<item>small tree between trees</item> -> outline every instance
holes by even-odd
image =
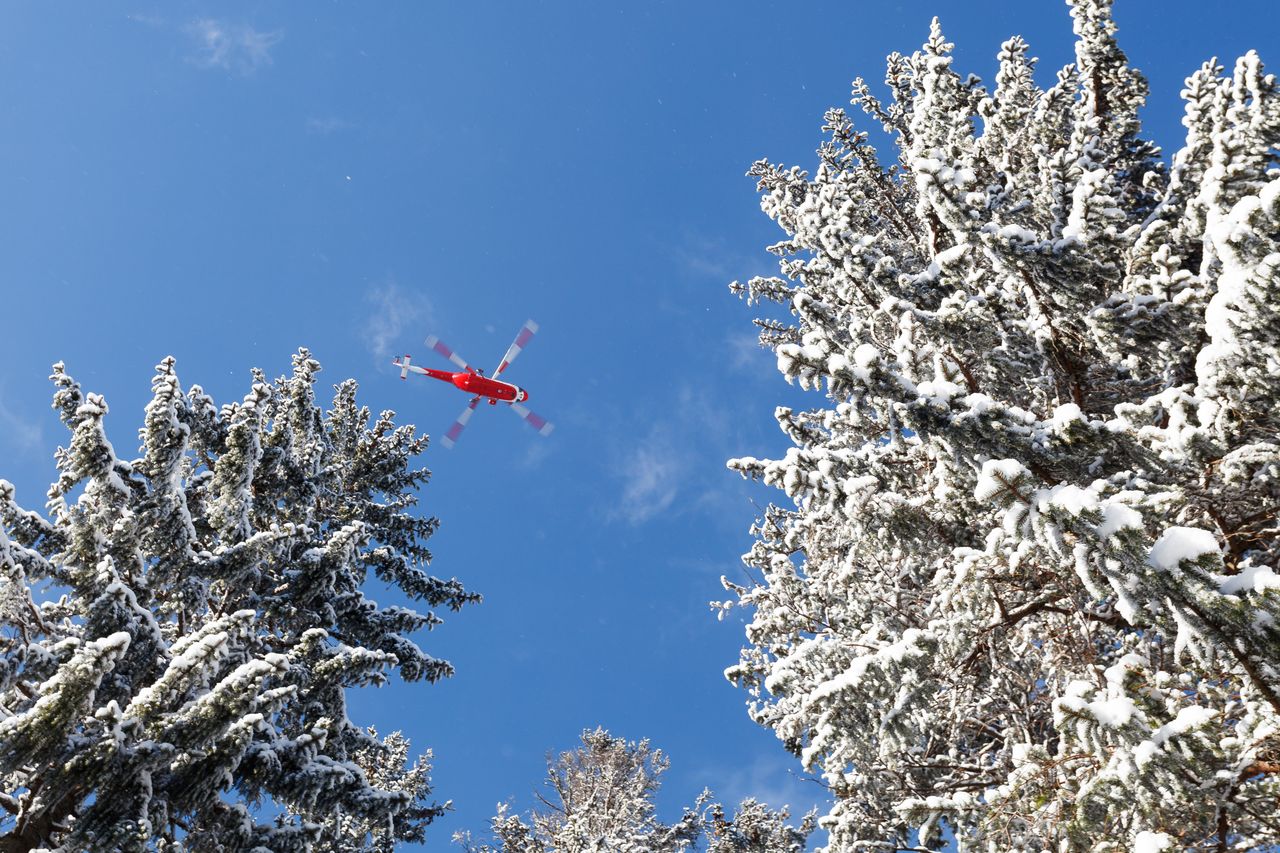
[[[815,826],[815,814],[806,815],[799,827],[788,826],[788,810],[774,811],[752,799],[744,800],[730,819],[719,803],[708,804],[712,795],[706,790],[675,824],[667,825],[657,821],[653,798],[670,763],[661,750],[652,748],[647,740],[629,742],[600,728],[582,731],[580,748],[561,753],[554,761],[548,755],[547,795],[537,794],[542,807],[531,811],[528,822],[512,813],[504,803],[490,823],[496,847],[486,843],[473,846],[469,833],[454,834],[468,853],[678,853],[692,850],[704,841],[706,853],[802,853]]]
[[[129,462],[118,457],[104,429],[107,404],[54,365],[55,405],[72,436],[56,456],[59,478],[49,491],[45,515],[20,506],[10,483],[0,485],[0,850],[271,850],[390,850],[397,841],[421,841],[425,826],[446,807],[430,802],[427,757],[408,764],[408,743],[397,734],[381,739],[347,719],[344,689],[383,683],[392,671],[413,682],[449,676],[451,665],[422,651],[409,636],[441,622],[434,613],[379,606],[360,592],[370,574],[431,607],[457,609],[479,597],[424,571],[435,520],[410,514],[428,471],[413,464],[427,440],[356,404],[356,382],[341,382],[326,413],[315,402],[316,362],[304,348],[294,356],[292,374],[270,382],[259,370],[244,400],[219,407],[197,386],[182,393],[172,358],[159,364],[141,434],[141,457]]]
[[[1240,58],[1229,75],[1212,59],[1185,81],[1185,143],[1166,168],[1140,132],[1138,113],[1148,89],[1116,43],[1110,0],[1070,0],[1077,56],[1046,90],[1036,86],[1027,44],[1016,36],[1002,45],[994,90],[952,70],[951,48],[936,21],[921,51],[888,57],[888,101],[855,80],[852,102],[894,137],[898,156],[886,165],[843,109],[827,112],[817,172],[755,163],[764,210],[786,233],[775,246],[782,275],[732,286],[750,302],[769,300],[788,307],[792,319],[756,321],[785,378],[827,396],[807,412],[779,407],[776,421],[794,445],[781,460],[735,459],[730,467],[784,490],[792,504],[766,510],[745,563],[760,574],[754,583],[725,585],[752,614],[746,650],[727,674],[757,697],[750,714],[831,787],[830,850],[1028,850],[1257,850],[1280,844],[1280,537],[1280,96],[1255,53]]]

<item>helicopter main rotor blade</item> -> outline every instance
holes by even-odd
[[[441,439],[441,443],[448,449],[452,449],[479,404],[480,398],[476,397],[471,401],[469,405],[461,414],[451,427],[449,428]]]
[[[425,338],[424,344],[436,352],[450,360],[454,364],[469,372],[478,372],[473,368],[458,354],[436,336],[432,335]]]
[[[530,319],[523,326],[491,378],[497,378],[516,358],[531,339],[539,327],[537,323]]]
[[[522,405],[518,403],[510,403],[510,408],[514,411],[521,417],[542,436],[546,436],[550,434],[554,428],[554,425]]]

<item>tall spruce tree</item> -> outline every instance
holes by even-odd
[[[54,365],[55,405],[72,436],[57,454],[58,480],[49,491],[46,515],[19,506],[12,484],[0,480],[0,838],[4,853],[36,849],[138,851],[390,849],[397,840],[415,840],[443,807],[430,802],[426,762],[406,767],[407,745],[397,734],[381,739],[347,719],[345,688],[381,684],[394,671],[411,682],[448,676],[451,665],[420,650],[409,635],[441,622],[434,613],[380,606],[361,592],[370,574],[433,608],[457,608],[479,597],[424,571],[435,520],[410,513],[428,471],[413,464],[427,439],[357,405],[354,381],[338,384],[330,411],[322,412],[313,394],[319,365],[304,348],[294,356],[292,375],[270,382],[260,371],[244,400],[218,408],[198,386],[182,393],[172,358],[158,365],[136,461],[119,459],[103,428],[108,405]]]
[[[547,796],[538,795],[545,808],[535,810],[527,823],[502,804],[490,824],[497,847],[484,844],[473,848],[466,832],[454,836],[471,853],[678,853],[689,850],[702,829],[698,806],[686,809],[682,819],[672,826],[658,822],[653,799],[669,762],[661,750],[652,748],[647,740],[628,742],[599,728],[582,732],[580,748],[563,752],[553,761],[548,757]]]
[[[531,812],[528,823],[502,803],[490,823],[495,846],[485,843],[473,846],[469,832],[455,833],[455,839],[470,853],[680,853],[704,848],[709,853],[802,853],[815,826],[815,813],[806,814],[799,827],[789,825],[787,808],[775,811],[751,798],[742,802],[731,819],[719,803],[708,804],[712,794],[705,790],[675,825],[659,823],[653,798],[670,763],[661,750],[652,748],[647,740],[629,742],[599,728],[582,732],[581,747],[561,753],[554,761],[548,757],[547,796],[538,795],[543,807]]]
[[[770,300],[789,308],[791,319],[757,321],[784,377],[826,397],[807,411],[778,408],[777,422],[794,445],[781,459],[736,458],[729,467],[782,489],[791,503],[765,511],[745,561],[759,576],[718,606],[749,608],[748,646],[727,675],[755,695],[749,713],[829,785],[834,804],[822,820],[833,850],[948,849],[947,829],[959,850],[1257,850],[1280,842],[1280,359],[1280,93],[1254,52],[1239,59],[1228,77],[1212,59],[1186,80],[1185,145],[1165,167],[1138,127],[1147,85],[1116,44],[1110,0],[1070,0],[1077,56],[1048,89],[1037,88],[1026,42],[1016,37],[1002,45],[994,90],[957,73],[937,20],[920,52],[889,56],[886,102],[856,80],[852,102],[893,136],[898,156],[887,167],[844,110],[827,113],[816,173],[759,162],[753,168],[765,211],[787,235],[773,247],[782,275],[732,286],[750,302]]]

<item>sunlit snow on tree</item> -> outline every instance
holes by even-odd
[[[1280,172],[1280,96],[1255,53],[1239,59],[1230,75],[1210,60],[1185,83],[1187,142],[1166,167],[1138,127],[1147,84],[1116,45],[1109,0],[1073,0],[1076,59],[1046,91],[1035,86],[1027,44],[1015,36],[1002,46],[994,90],[952,71],[951,49],[936,20],[922,51],[888,57],[887,102],[857,80],[853,102],[896,138],[897,160],[886,167],[844,110],[829,111],[816,173],[757,162],[763,209],[781,226],[780,275],[733,286],[750,301],[771,300],[789,308],[793,321],[761,320],[762,336],[788,381],[826,393],[826,403],[806,412],[778,408],[777,420],[794,445],[781,460],[736,459],[730,467],[784,490],[792,504],[767,509],[746,562],[760,577],[717,606],[749,608],[748,646],[727,675],[755,695],[750,713],[831,787],[830,850],[892,850],[917,837],[920,848],[944,850],[949,827],[960,850],[1253,850],[1280,843],[1280,576]]]
[[[444,808],[430,802],[426,760],[409,765],[408,743],[396,733],[382,740],[347,719],[344,689],[382,683],[393,671],[410,680],[435,680],[452,672],[449,664],[425,654],[408,635],[441,621],[434,614],[377,605],[360,591],[371,575],[433,608],[457,608],[477,598],[454,580],[439,580],[424,571],[435,520],[410,514],[427,471],[412,464],[427,440],[356,405],[354,381],[339,384],[330,411],[322,412],[313,395],[319,364],[303,349],[293,359],[293,374],[270,382],[260,371],[244,400],[218,408],[198,386],[183,394],[171,358],[159,364],[141,435],[141,458],[119,459],[103,428],[108,406],[56,365],[54,405],[71,433],[68,447],[57,452],[59,478],[49,491],[46,516],[20,507],[11,484],[0,480],[0,821],[0,850],[231,850],[288,851],[388,849],[397,840],[422,840],[424,827]]]
[[[674,825],[658,821],[653,798],[670,763],[661,750],[651,747],[649,741],[629,742],[599,728],[581,732],[581,747],[548,759],[547,794],[537,794],[542,807],[534,809],[526,821],[502,803],[491,821],[492,843],[474,843],[469,832],[455,833],[455,839],[467,853],[680,853],[697,849],[712,853],[804,853],[808,837],[815,827],[815,814],[806,815],[798,827],[789,824],[790,813],[785,807],[776,811],[753,799],[743,800],[730,818],[721,804],[711,802],[711,791],[704,791]]]

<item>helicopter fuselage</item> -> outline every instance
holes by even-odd
[[[492,404],[499,402],[523,402],[529,399],[528,392],[516,385],[484,376],[476,372],[463,371],[453,372],[428,368],[420,368],[413,366],[414,371],[441,381],[448,382],[463,391],[476,396],[488,398]]]

